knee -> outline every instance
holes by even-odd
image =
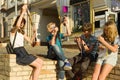
[[[93,72],[92,79],[93,80],[97,79],[97,75],[94,73]]]
[[[98,80],[105,80],[105,76],[101,74],[100,74],[98,78]]]
[[[41,59],[39,59],[39,66],[42,66],[43,64],[43,60]]]
[[[60,60],[58,62],[58,66],[61,67],[65,66],[64,65],[64,61]]]
[[[43,64],[43,60],[38,58],[37,61],[36,68],[41,69]]]

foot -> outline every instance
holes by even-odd
[[[70,63],[66,62],[65,62],[64,66],[64,70],[71,70],[72,68]]]

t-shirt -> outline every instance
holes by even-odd
[[[112,51],[107,48],[103,49],[100,49],[98,53],[99,54],[98,57],[104,57],[110,54],[111,54]],[[118,36],[116,36],[115,40],[112,45],[120,45],[120,37]],[[118,49],[117,52],[114,53],[118,53]]]
[[[17,31],[15,40],[14,44],[14,48],[21,47],[25,46],[24,45],[24,35],[18,32]],[[10,35],[10,41],[13,46],[13,44],[14,36]]]
[[[90,35],[89,39],[85,38],[85,35],[82,35],[80,36],[82,40],[83,39],[88,47],[91,48],[89,47],[93,47],[91,52],[87,54],[90,54],[92,59],[95,59],[96,57],[97,52],[98,50],[98,46],[99,44],[97,38],[94,36]],[[86,52],[83,48],[82,52],[83,56],[86,55]]]
[[[65,38],[63,37],[65,36],[61,33],[59,33],[57,38],[56,39],[56,43],[54,43],[60,47],[62,46],[61,39]],[[47,35],[46,41],[47,39],[48,44],[51,39],[52,39],[53,35],[51,33],[48,37]],[[51,46],[51,45],[50,44],[50,46]]]

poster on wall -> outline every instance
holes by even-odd
[[[120,0],[112,0],[111,3],[111,11],[120,11]]]

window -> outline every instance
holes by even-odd
[[[112,0],[111,3],[111,10],[114,11],[120,11],[120,0]]]
[[[88,1],[84,2],[83,2],[78,5],[75,5],[74,8],[74,28],[78,30],[79,31],[84,23],[90,22],[90,6]]]

